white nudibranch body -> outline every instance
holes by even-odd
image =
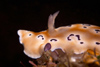
[[[51,51],[55,51],[54,50],[59,48],[63,50],[64,52],[68,51],[72,51],[76,54],[79,54],[84,52],[88,50],[88,49],[92,49],[96,48],[97,51],[100,52],[100,27],[94,25],[84,24],[73,24],[70,26],[66,26],[60,27],[55,29],[54,24],[55,19],[59,12],[58,12],[54,13],[55,14],[49,16],[48,23],[48,30],[43,31],[39,32],[35,32],[24,30],[19,30],[17,31],[19,36],[20,43],[24,45],[24,51],[26,55],[32,58],[36,58],[34,59],[41,57],[42,54],[44,50],[44,46],[48,43],[52,44],[51,45]]]

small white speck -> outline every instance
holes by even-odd
[[[74,62],[76,62],[76,59],[73,57],[71,57],[71,61]]]

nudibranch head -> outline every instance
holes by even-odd
[[[42,46],[46,39],[45,40],[46,36],[42,35],[45,33],[37,33],[25,30],[18,30],[19,39],[21,44],[23,44],[24,48],[24,53],[30,57],[33,58],[39,58],[41,55],[43,51],[43,46]]]

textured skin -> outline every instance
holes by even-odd
[[[55,13],[54,14],[49,16],[48,23],[48,30],[43,31],[39,32],[35,32],[24,30],[18,30],[18,32],[20,43],[24,45],[24,53],[30,57],[33,58],[37,58],[41,57],[41,53],[42,54],[44,50],[44,46],[48,43],[52,44],[51,45],[51,51],[55,51],[53,50],[57,49],[61,48],[64,52],[68,52],[72,51],[76,54],[79,54],[84,52],[88,50],[86,49],[92,49],[92,51],[95,47],[97,51],[100,52],[100,27],[94,25],[84,24],[73,24],[70,26],[63,26],[55,29],[54,26],[54,21],[59,12],[57,12]]]

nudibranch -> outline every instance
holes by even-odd
[[[69,26],[65,26],[59,27],[55,29],[54,25],[55,19],[57,16],[59,12],[59,11],[55,13],[54,14],[49,16],[48,21],[48,30],[43,31],[39,32],[34,32],[26,30],[18,30],[17,32],[19,36],[19,40],[22,45],[23,43],[24,49],[24,53],[28,56],[35,59],[41,57],[41,56],[44,51],[44,49],[45,45],[49,43],[50,45],[51,43],[51,49],[49,50],[54,51],[56,49],[60,49],[58,48],[62,49],[63,52],[73,51],[75,54],[79,54],[84,52],[88,50],[88,49],[92,49],[93,51],[94,47],[99,53],[100,51],[100,27],[94,25],[86,24],[73,24]]]

